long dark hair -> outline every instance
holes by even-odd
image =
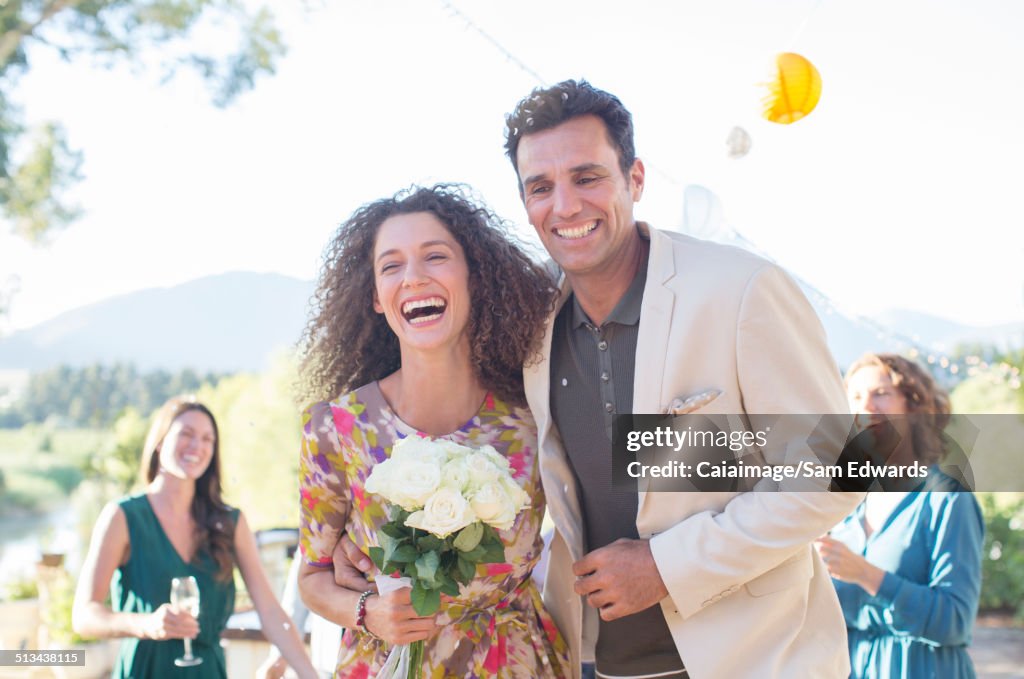
[[[307,400],[326,400],[391,374],[400,368],[400,344],[383,316],[373,310],[375,285],[373,253],[380,225],[394,215],[424,212],[435,215],[464,250],[469,271],[468,285],[472,301],[468,326],[473,370],[483,386],[503,400],[523,405],[522,365],[535,355],[543,323],[554,304],[555,290],[551,277],[511,236],[507,224],[469,194],[463,185],[439,184],[429,188],[413,187],[363,206],[342,224],[326,249],[317,289],[311,303],[313,313],[300,344],[303,397]]]
[[[216,579],[223,581],[231,579],[235,562],[233,537],[234,527],[231,517],[231,508],[222,501],[222,493],[219,448],[220,438],[216,419],[207,407],[190,396],[178,396],[170,399],[159,409],[146,437],[140,467],[140,474],[144,483],[151,483],[157,476],[159,469],[159,449],[174,421],[185,412],[196,411],[203,413],[210,419],[214,432],[213,455],[207,468],[197,481],[190,511],[195,524],[195,535],[199,551],[205,551],[215,560],[217,567]]]

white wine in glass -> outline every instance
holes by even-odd
[[[199,615],[200,597],[197,580],[192,576],[173,578],[170,595],[170,603],[177,609],[189,612],[194,618]],[[181,667],[197,666],[203,662],[202,658],[192,656],[191,638],[184,638],[184,643],[185,655],[175,659],[175,665]]]

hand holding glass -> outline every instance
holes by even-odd
[[[177,609],[189,612],[193,617],[197,617],[199,613],[200,599],[198,584],[193,576],[178,578],[173,578],[170,595],[170,603]],[[192,655],[191,638],[184,638],[185,655],[174,660],[176,666],[183,667],[195,666],[201,664],[203,660]]]

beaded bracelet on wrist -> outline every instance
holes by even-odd
[[[377,593],[372,590],[367,590],[362,593],[358,600],[356,608],[356,627],[375,641],[381,641],[383,640],[366,627],[366,602],[370,595]]]

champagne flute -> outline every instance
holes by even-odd
[[[187,577],[173,578],[170,595],[170,602],[175,608],[189,612],[193,617],[197,617],[199,613],[200,597],[197,581],[192,575]],[[202,658],[192,656],[191,638],[184,638],[185,655],[174,660],[175,665],[179,667],[187,667],[199,665],[203,662]]]

